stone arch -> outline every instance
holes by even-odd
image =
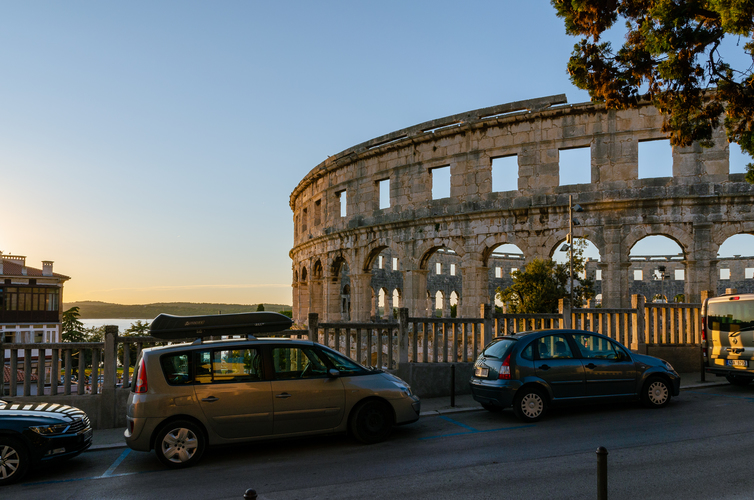
[[[421,245],[416,253],[419,257],[419,269],[428,270],[427,266],[430,259],[436,251],[442,248],[447,248],[455,252],[462,261],[466,253],[466,249],[451,238],[445,239],[436,238],[430,242],[426,242]]]
[[[717,252],[722,244],[729,238],[738,234],[750,234],[754,235],[754,221],[737,221],[719,224],[715,224],[712,234],[712,241],[715,245],[715,251]]]
[[[693,247],[693,236],[687,232],[671,225],[666,225],[654,225],[649,228],[642,226],[633,226],[631,231],[623,238],[623,242],[621,246],[623,254],[621,260],[625,262],[629,261],[632,248],[641,240],[649,236],[663,236],[669,238],[679,245],[682,251],[684,258],[688,258],[690,252]]]
[[[301,280],[302,282],[306,282],[308,277],[307,269],[304,265],[304,267],[302,267],[301,276]]]
[[[391,248],[385,244],[376,244],[365,250],[366,256],[363,264],[362,271],[365,273],[370,273],[375,261],[381,253],[385,250]]]
[[[502,234],[488,236],[482,243],[477,246],[477,252],[479,253],[481,262],[484,267],[488,267],[489,259],[496,249],[501,246],[507,244],[512,244],[519,248],[525,254],[522,245],[526,246],[525,238],[518,238],[515,234],[508,235]]]
[[[339,253],[330,257],[328,267],[330,276],[334,277],[338,277],[343,269],[344,265],[347,269],[351,268],[350,264],[346,256],[342,253]]]
[[[312,269],[312,279],[321,279],[323,276],[323,267],[320,259],[319,259],[315,261],[315,262]]]

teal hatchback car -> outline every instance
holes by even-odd
[[[630,352],[625,346],[601,334],[578,330],[545,330],[498,337],[487,345],[476,361],[470,385],[472,395],[484,408],[493,411],[511,408],[520,419],[529,422],[538,421],[549,408],[567,404],[640,400],[649,408],[665,407],[680,390],[680,377],[670,364],[662,359]]]

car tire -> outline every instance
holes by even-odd
[[[185,420],[177,420],[164,425],[155,437],[155,452],[159,460],[165,465],[171,468],[183,468],[195,465],[201,457],[206,447],[206,440],[203,430],[195,423]]]
[[[745,386],[751,383],[753,379],[752,377],[745,376],[734,374],[725,375],[727,381],[731,384],[737,386]]]
[[[494,413],[501,412],[503,408],[501,407],[486,403],[481,403],[481,406],[486,410]]]
[[[642,389],[641,399],[644,405],[649,408],[661,408],[668,405],[672,396],[669,383],[665,379],[658,377],[652,377],[647,380]]]
[[[13,483],[21,479],[25,474],[29,467],[29,455],[27,450],[22,442],[14,438],[6,436],[0,436],[0,486]]]
[[[514,413],[519,419],[525,422],[535,422],[540,420],[547,410],[547,400],[542,391],[535,388],[524,388],[517,391],[516,397],[514,399],[513,407]]]
[[[366,444],[373,444],[386,440],[392,432],[393,422],[393,413],[388,404],[381,401],[374,400],[370,400],[361,403],[355,408],[351,415],[350,424],[350,429],[353,436],[357,441]]]

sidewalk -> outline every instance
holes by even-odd
[[[450,397],[423,398],[421,416],[425,417],[457,413],[482,410],[481,405],[473,400],[472,396],[468,394],[455,396],[455,406],[450,407]],[[112,429],[94,430],[93,444],[88,451],[126,447],[123,434],[125,429],[116,428]],[[717,377],[711,374],[706,374],[706,381],[701,383],[701,377],[699,372],[681,373],[681,390],[720,385],[728,385],[724,377]]]

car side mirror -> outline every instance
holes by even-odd
[[[334,369],[329,369],[328,372],[328,376],[331,378],[337,378],[340,376],[340,372],[338,370]]]

